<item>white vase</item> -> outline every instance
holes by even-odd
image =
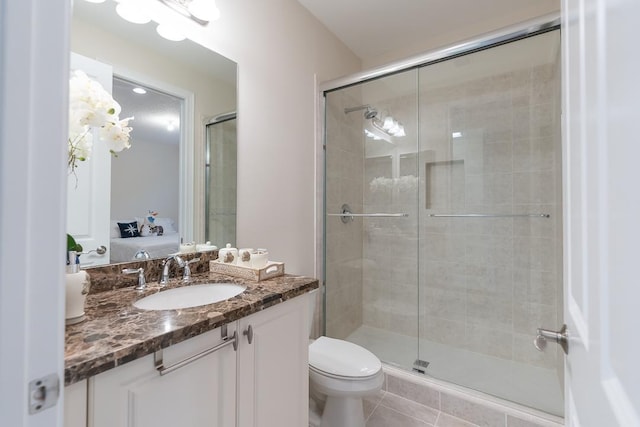
[[[85,300],[89,290],[90,280],[86,271],[80,270],[78,264],[67,267],[65,301],[65,321],[66,325],[70,325],[78,323],[85,319]]]

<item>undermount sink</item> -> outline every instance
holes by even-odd
[[[245,291],[246,287],[241,285],[226,283],[207,283],[205,284],[191,285],[159,292],[155,294],[145,297],[133,303],[136,308],[147,310],[167,310],[187,308],[205,305],[225,300],[235,296]]]

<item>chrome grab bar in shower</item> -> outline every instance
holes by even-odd
[[[328,216],[351,217],[409,217],[408,213],[381,213],[361,214],[345,213],[341,213],[339,214],[327,214]]]
[[[499,217],[507,218],[512,217],[516,218],[521,217],[529,217],[534,218],[538,217],[543,218],[550,218],[550,214],[427,214],[427,216],[432,217],[461,217],[484,218],[501,218]]]
[[[352,221],[355,217],[372,218],[392,218],[407,217],[410,215],[407,213],[381,213],[359,214],[355,214],[351,212],[350,207],[346,204],[342,204],[342,213],[334,214],[327,214],[327,216],[336,216],[341,217],[342,222],[345,223]]]

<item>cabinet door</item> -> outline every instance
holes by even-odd
[[[308,297],[304,295],[239,320],[240,343],[238,358],[238,426],[243,427],[299,427],[308,425]],[[252,332],[251,344],[249,340],[249,328]]]
[[[155,367],[153,354],[144,357],[93,377],[90,381],[89,392],[89,425],[93,427],[158,427],[162,426],[217,427],[229,427],[235,425],[236,401],[236,353],[231,344],[162,376]],[[220,328],[168,348],[163,351],[164,366],[169,366],[222,343]],[[232,335],[235,329],[235,323],[228,326],[228,334]]]
[[[87,427],[87,381],[84,380],[65,387],[64,388],[64,427]]]

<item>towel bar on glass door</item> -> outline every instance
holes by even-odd
[[[534,218],[538,217],[543,218],[550,218],[550,214],[427,214],[427,216],[432,217],[460,217],[483,218],[507,218],[511,217],[516,218],[529,217]]]
[[[342,222],[345,223],[352,221],[355,217],[374,218],[379,218],[402,217],[407,217],[410,215],[407,213],[381,213],[359,214],[355,214],[351,213],[350,208],[347,204],[342,204],[342,213],[336,214],[327,214],[327,216],[337,216],[341,217]]]

